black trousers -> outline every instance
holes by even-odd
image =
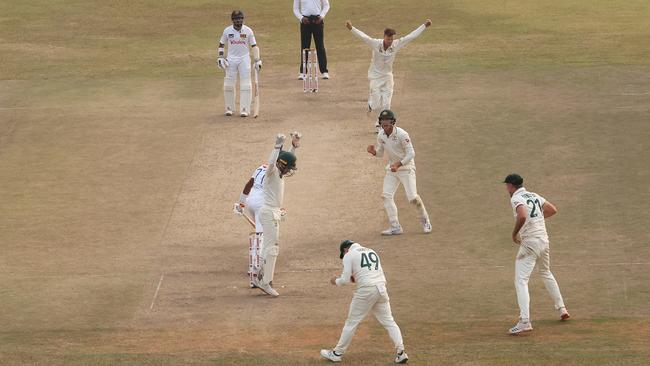
[[[326,52],[324,45],[324,22],[317,24],[310,22],[307,24],[300,23],[301,39],[301,50],[311,48],[311,39],[313,34],[313,36],[318,59],[320,72],[323,73],[328,72]],[[300,73],[304,73],[302,62],[300,63]]]

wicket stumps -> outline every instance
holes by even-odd
[[[302,50],[301,55],[302,64],[302,68],[304,76],[303,81],[303,92],[318,92],[319,86],[318,74],[319,70],[317,53],[315,49],[306,49],[308,48]]]
[[[260,258],[262,243],[262,234],[252,232],[249,236],[249,267],[248,272],[249,276],[250,286],[252,289],[254,286],[254,279],[258,276],[260,269]]]

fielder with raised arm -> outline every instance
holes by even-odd
[[[234,214],[243,215],[245,210],[253,218],[255,225],[255,235],[249,239],[249,247],[250,251],[249,256],[250,262],[249,264],[250,286],[255,287],[252,279],[258,276],[259,269],[257,265],[263,244],[263,229],[259,212],[264,203],[264,195],[263,186],[264,180],[268,166],[267,164],[262,164],[253,172],[251,177],[245,185],[237,203],[234,206]],[[300,140],[301,134],[296,131],[291,133],[292,144],[288,152],[295,153],[295,149],[300,146]],[[281,208],[283,215],[284,217],[284,212]]]
[[[414,161],[415,151],[408,133],[404,130],[395,126],[396,120],[395,114],[389,110],[385,110],[380,113],[378,120],[381,130],[378,134],[376,145],[367,146],[367,152],[376,157],[382,157],[385,151],[388,156],[388,163],[386,167],[386,174],[384,179],[382,196],[390,227],[386,230],[382,231],[382,235],[397,235],[402,234],[403,230],[399,222],[397,209],[394,199],[394,195],[400,184],[403,184],[409,203],[415,205],[424,233],[430,233],[432,229],[427,211],[421,197],[417,194],[415,165]]]
[[[533,330],[529,308],[530,298],[528,288],[529,278],[538,260],[540,260],[539,271],[545,286],[554,303],[556,309],[559,313],[562,321],[569,319],[570,315],[567,311],[557,282],[550,270],[550,256],[549,241],[544,220],[558,213],[555,206],[536,193],[527,191],[523,186],[523,178],[517,174],[510,174],[505,179],[506,188],[511,197],[511,204],[515,218],[515,224],[512,234],[512,241],[519,246],[515,264],[515,285],[520,312],[519,322],[513,327],[509,329],[509,334],[516,334]]]
[[[218,52],[218,58],[217,63],[219,68],[225,70],[224,86],[225,116],[232,116],[235,106],[235,87],[238,74],[240,81],[240,117],[247,117],[250,113],[252,83],[251,82],[251,66],[250,61],[249,46],[252,48],[254,60],[255,60],[254,67],[259,72],[262,66],[259,48],[256,43],[255,37],[251,28],[243,24],[244,18],[243,12],[239,10],[234,10],[231,15],[232,25],[225,28],[221,37]],[[228,54],[224,57],[224,50],[225,44],[228,44]]]
[[[385,110],[391,108],[391,102],[394,84],[393,75],[393,65],[396,53],[403,47],[423,33],[425,29],[433,23],[428,18],[424,23],[409,34],[394,41],[395,30],[390,28],[385,28],[383,39],[378,38],[376,39],[370,37],[358,29],[352,26],[352,23],[348,20],[345,25],[352,33],[361,39],[372,48],[372,57],[368,72],[370,94],[368,100],[368,112],[375,110]],[[375,125],[377,131],[379,131],[379,126]]]
[[[392,315],[389,299],[386,287],[386,280],[378,254],[372,249],[363,247],[359,244],[349,240],[345,240],[339,245],[340,257],[343,261],[343,271],[340,277],[331,277],[330,284],[342,286],[351,282],[356,282],[356,287],[349,310],[348,317],[343,328],[340,338],[335,348],[331,350],[324,349],[319,352],[323,357],[334,362],[340,362],[343,355],[349,346],[359,324],[363,320],[367,313],[371,311],[380,324],[385,328],[394,344],[396,354],[395,363],[405,363],[409,360],[404,348],[402,334]]]
[[[281,210],[284,192],[284,177],[291,176],[296,168],[296,157],[294,153],[280,150],[286,138],[284,134],[277,134],[275,144],[268,161],[268,166],[264,176],[263,187],[264,202],[259,211],[259,215],[263,230],[264,243],[261,254],[261,258],[263,262],[261,270],[258,276],[254,281],[254,285],[269,295],[276,297],[280,294],[270,286],[273,279],[276,261],[279,253],[279,229],[282,216]],[[294,133],[297,137],[297,146],[301,137],[300,133]]]

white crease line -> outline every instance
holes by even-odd
[[[156,299],[162,284],[164,276],[164,273],[162,273],[157,287],[155,292],[150,306],[150,310],[152,310],[154,306]]]

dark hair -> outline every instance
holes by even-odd
[[[384,35],[387,36],[392,36],[396,34],[396,31],[394,29],[390,28],[386,28],[384,31]]]

